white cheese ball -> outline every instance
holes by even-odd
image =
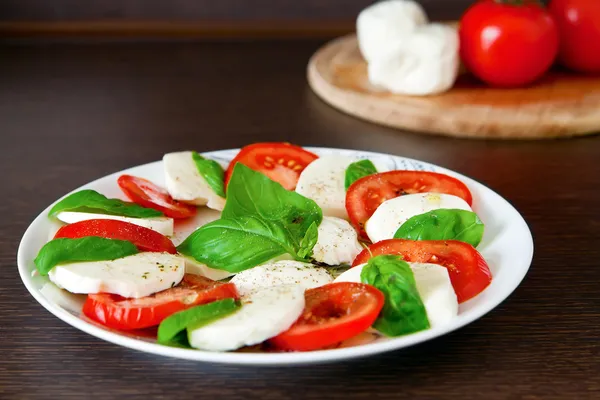
[[[426,14],[420,4],[414,1],[398,0],[389,0],[375,3],[361,11],[357,19],[356,26],[357,36],[359,48],[366,61],[370,63],[386,53],[387,49],[393,44],[401,42],[415,30],[419,26],[426,24],[428,21]]]
[[[410,37],[386,47],[377,58],[371,60],[368,66],[368,76],[371,83],[395,94],[410,95],[428,95],[437,94],[448,90],[453,86],[457,78],[460,64],[459,55],[459,43],[458,34],[455,28],[440,24],[430,24],[416,29]]]

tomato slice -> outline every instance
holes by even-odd
[[[379,206],[385,201],[402,195],[431,192],[454,195],[463,198],[470,206],[472,202],[472,196],[466,185],[457,179],[444,174],[421,171],[396,170],[363,177],[352,184],[348,189],[346,196],[346,207],[350,220],[363,238],[368,238],[364,229],[365,224]]]
[[[78,222],[61,227],[54,236],[55,239],[60,238],[80,238],[90,236],[96,236],[111,239],[127,240],[136,245],[140,251],[177,253],[176,248],[170,239],[156,231],[127,222],[107,219],[92,219]]]
[[[118,184],[122,190],[130,200],[142,206],[163,212],[165,216],[177,219],[189,218],[197,213],[197,207],[183,203],[173,199],[166,190],[143,178],[127,175],[123,175],[118,178]]]
[[[89,294],[83,308],[83,312],[87,317],[113,329],[124,330],[132,330],[148,328],[159,325],[162,320],[175,313],[191,307],[227,298],[240,298],[235,285],[231,283],[220,283],[198,275],[186,274],[181,283],[177,286],[149,296],[137,299],[127,298],[111,294]]]
[[[388,254],[400,255],[406,261],[411,262],[432,263],[442,265],[448,269],[450,279],[457,296],[459,303],[469,300],[484,290],[491,283],[492,274],[485,260],[477,250],[469,244],[454,240],[427,240],[419,241],[400,239],[388,239],[376,243],[363,250],[354,260],[352,267],[365,263],[373,256]]]
[[[234,159],[230,163],[225,175],[225,181],[227,185],[232,174],[235,164],[239,162],[254,170],[259,171],[289,190],[294,190],[296,186],[301,172],[313,161],[319,156],[305,150],[301,147],[286,143],[272,143],[257,143],[243,147]]]
[[[373,324],[383,307],[385,298],[382,292],[370,285],[360,283],[344,282],[337,282],[305,291],[306,304],[303,313],[292,327],[288,330],[271,339],[270,343],[279,349],[295,351],[307,351],[325,348],[351,338],[365,331]]]

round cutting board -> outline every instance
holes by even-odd
[[[395,95],[371,85],[367,75],[367,65],[360,53],[355,35],[349,35],[330,42],[316,52],[310,60],[308,68],[308,78],[310,86],[324,101],[348,114],[383,125],[426,133],[472,138],[525,139],[566,137],[600,132],[600,76],[587,76],[558,71],[552,71],[534,85],[526,88],[504,89],[486,87],[466,73],[461,73],[454,87],[445,93],[425,97]]]

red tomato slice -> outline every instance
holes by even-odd
[[[325,348],[351,338],[365,331],[374,323],[384,304],[384,296],[382,292],[370,285],[348,282],[337,282],[305,291],[306,304],[303,313],[290,329],[271,339],[270,343],[280,349],[295,351],[307,351]]]
[[[479,252],[469,244],[453,240],[442,241],[430,240],[417,241],[401,239],[388,239],[376,243],[363,250],[356,258],[353,263],[353,267],[365,263],[373,256],[388,254],[400,255],[406,261],[411,262],[432,263],[442,265],[448,269],[450,279],[457,296],[459,303],[469,300],[484,290],[491,283],[492,275],[486,262]]]
[[[123,175],[118,178],[118,184],[129,199],[137,204],[163,212],[165,216],[177,219],[181,219],[190,217],[196,214],[197,210],[195,206],[186,204],[173,199],[164,189],[145,179],[129,175]]]
[[[403,195],[409,194],[431,192],[454,195],[463,198],[470,206],[472,202],[472,196],[466,185],[457,179],[444,174],[430,172],[418,171],[395,170],[363,177],[352,184],[349,188],[346,195],[346,208],[352,223],[364,239],[368,238],[363,226],[373,214],[380,204],[387,200]]]
[[[256,143],[242,148],[235,158],[231,161],[225,175],[225,181],[227,185],[232,174],[235,164],[239,162],[254,170],[259,171],[289,190],[294,190],[296,186],[301,172],[313,161],[319,156],[305,150],[301,147],[285,143]]]
[[[93,219],[78,222],[61,227],[54,236],[55,239],[60,238],[80,238],[90,236],[96,236],[111,239],[127,240],[136,245],[140,251],[177,253],[175,246],[169,238],[153,230],[127,222],[115,220],[103,219]]]
[[[89,294],[83,308],[83,312],[87,317],[113,329],[124,330],[133,330],[151,327],[159,325],[162,320],[175,313],[191,307],[227,298],[238,298],[239,294],[234,284],[217,282],[201,276],[186,274],[182,282],[177,286],[149,296],[137,299],[126,298],[111,294]]]

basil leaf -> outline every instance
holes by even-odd
[[[280,223],[264,220],[251,216],[244,216],[233,219],[220,219],[205,225],[193,232],[177,249],[181,254],[191,257],[209,267],[236,273],[263,263],[277,256],[288,253],[294,257],[302,259],[298,255],[298,245]]]
[[[322,212],[319,206],[313,201],[293,191],[286,190],[278,183],[270,179],[262,173],[255,171],[241,163],[236,163],[227,188],[227,200],[221,218],[234,219],[241,216],[254,216],[267,221],[278,222],[286,228],[297,243],[301,241],[308,229],[313,223],[320,224],[322,219]]]
[[[422,240],[457,240],[468,243],[475,247],[481,242],[484,232],[484,224],[474,212],[456,209],[438,209],[412,217],[402,224],[393,237],[399,239]]]
[[[348,166],[345,173],[345,188],[346,190],[357,180],[363,177],[377,173],[377,170],[372,161],[365,159],[353,163]]]
[[[301,241],[297,253],[299,257],[305,259],[312,255],[312,251],[317,242],[318,238],[318,225],[314,222],[308,229],[304,237]]]
[[[213,160],[207,159],[198,154],[197,152],[193,151],[192,153],[192,157],[200,174],[205,180],[215,193],[221,197],[225,198],[225,189],[224,176],[225,174],[223,169],[219,163]]]
[[[109,239],[92,236],[74,239],[66,238],[55,239],[46,243],[39,252],[34,261],[35,264],[40,274],[45,276],[53,268],[59,264],[70,262],[85,261],[94,261],[113,260],[135,254],[139,252],[136,246],[131,242],[123,240]]]
[[[240,305],[232,298],[228,298],[197,306],[172,314],[161,322],[158,328],[157,337],[158,342],[164,344],[171,344],[174,342],[179,345],[182,345],[181,340],[180,333],[188,328],[195,329],[231,314],[239,309]]]
[[[402,260],[399,256],[391,255],[383,255],[371,258],[361,272],[361,281],[376,287],[385,294],[385,303],[373,327],[388,336],[398,336],[412,333],[426,329],[430,327],[425,308],[417,289],[414,275],[408,263]]]
[[[58,202],[49,212],[49,216],[52,217],[63,211],[69,211],[92,212],[136,218],[147,218],[164,216],[162,212],[150,208],[146,208],[133,203],[126,202],[119,199],[109,199],[105,196],[93,190],[81,190],[70,195]]]

